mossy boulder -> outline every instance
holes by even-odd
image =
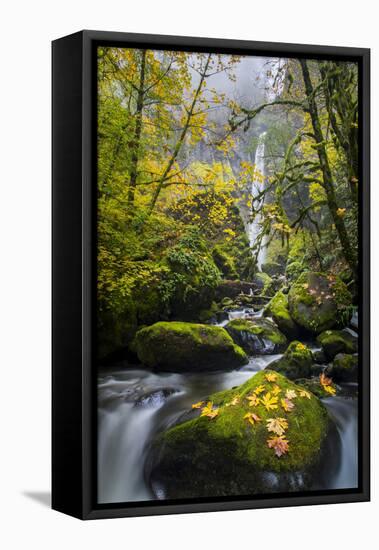
[[[317,341],[322,347],[326,356],[329,360],[333,359],[338,353],[351,354],[357,352],[358,344],[358,339],[349,332],[344,330],[328,330],[323,332],[317,337]]]
[[[137,332],[133,345],[139,359],[142,363],[151,368],[168,371],[195,371],[212,370],[233,369],[247,363],[247,357],[243,350],[235,343],[227,332],[221,327],[182,322],[158,322],[151,326],[143,328]]]
[[[348,354],[340,353],[335,356],[333,363],[326,368],[325,373],[333,379],[333,381],[340,382],[356,382],[358,378],[358,355],[356,354],[352,355]]]
[[[283,265],[277,262],[267,262],[262,264],[261,269],[262,271],[271,277],[274,277],[282,274],[284,270],[283,269]]]
[[[291,317],[289,312],[288,305],[288,295],[284,294],[282,291],[278,291],[275,295],[270,301],[267,305],[264,312],[266,316],[272,317],[272,318],[279,328],[287,337],[292,338],[297,338],[299,330],[296,324]]]
[[[275,323],[267,319],[259,317],[250,319],[233,319],[224,327],[236,343],[250,355],[259,354],[266,354],[279,353],[285,349],[287,342],[287,338],[278,328]]]
[[[351,309],[352,299],[350,294],[345,284],[339,279],[335,277],[321,273],[311,272],[304,272],[291,287],[288,296],[288,305],[290,314],[293,320],[301,327],[314,334],[318,334],[325,330],[340,326],[349,318]]]
[[[201,409],[196,409],[184,416],[185,420],[158,436],[153,444],[150,464],[152,485],[156,483],[164,487],[166,498],[239,495],[304,489],[309,481],[308,477],[320,464],[330,426],[327,411],[316,396],[300,394],[301,388],[279,374],[267,371],[261,371],[239,387],[214,394],[206,399],[218,413],[213,418],[202,416]],[[288,444],[288,451],[278,456],[268,443],[276,434],[268,431],[268,420],[273,418],[284,418],[286,427],[283,435]],[[282,401],[289,390],[292,394],[293,409],[288,413],[283,407]],[[274,396],[273,391],[278,392],[273,401],[273,408],[268,411],[261,399]],[[257,415],[258,421],[249,422],[249,413]],[[250,398],[255,395],[260,401],[253,407]]]
[[[275,362],[271,363],[269,368],[285,375],[291,380],[295,380],[299,378],[306,378],[310,376],[313,362],[313,356],[311,350],[304,344],[298,341],[292,341],[283,356]]]

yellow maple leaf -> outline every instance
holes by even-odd
[[[338,208],[336,212],[338,216],[342,218],[343,217],[344,217],[346,212],[346,208]]]
[[[324,385],[323,387],[324,391],[325,391],[331,395],[335,395],[336,394],[336,390],[333,386],[329,385]]]
[[[265,386],[263,385],[259,385],[254,391],[254,393],[258,395],[264,391],[265,391]]]
[[[282,390],[281,389],[278,385],[274,385],[274,387],[272,389],[272,394],[276,396],[280,393],[281,393]]]
[[[253,407],[259,405],[260,401],[261,400],[257,397],[258,396],[254,394],[251,396],[247,396],[247,400],[249,401],[249,405]]]
[[[253,425],[256,423],[261,421],[261,418],[257,415],[253,413],[247,412],[249,413],[245,414],[244,419],[246,419],[249,423]]]
[[[269,382],[273,382],[277,380],[277,374],[273,373],[267,373],[265,376],[266,380]]]
[[[193,404],[192,405],[192,409],[198,409],[203,407],[204,403],[204,401],[200,401],[200,402]]]
[[[272,396],[270,392],[269,392],[265,394],[261,400],[261,403],[265,406],[266,410],[273,410],[278,408],[278,399],[276,396]]]
[[[215,418],[219,414],[219,410],[218,408],[216,409],[213,408],[213,404],[212,402],[208,402],[206,406],[202,408],[202,411],[200,416],[205,416],[210,418],[211,419]]]
[[[271,418],[266,421],[267,426],[267,430],[274,433],[279,436],[283,435],[288,427],[288,423],[286,419],[284,418]]]
[[[311,393],[305,390],[300,390],[299,393],[300,397],[307,398],[307,399],[311,399]]]
[[[283,399],[281,399],[281,403],[282,407],[286,412],[290,412],[295,406],[293,402],[289,399],[285,398]]]
[[[267,444],[269,448],[273,448],[275,452],[276,456],[281,457],[282,455],[287,453],[289,449],[289,443],[287,439],[286,440],[284,436],[277,436],[279,437],[274,437],[267,440]]]
[[[286,399],[291,400],[297,397],[296,391],[287,389],[286,392],[285,397],[286,395]]]

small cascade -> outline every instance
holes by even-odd
[[[259,137],[258,144],[255,155],[255,169],[257,174],[251,183],[251,188],[250,192],[254,209],[261,207],[264,201],[264,198],[258,197],[264,188],[265,168],[265,160],[264,156],[265,152],[265,138],[266,132],[262,132]],[[255,217],[253,221],[249,222],[247,230],[249,241],[251,248],[255,245],[261,229],[262,216],[259,212]],[[261,266],[265,259],[266,253],[265,243],[267,242],[265,236],[262,240],[259,252],[258,251],[257,262],[258,269],[261,269]]]

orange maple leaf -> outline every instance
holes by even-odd
[[[274,437],[267,440],[267,444],[269,448],[273,448],[277,457],[280,457],[285,454],[289,451],[289,443],[287,439],[286,440],[284,436],[277,436],[279,437]]]

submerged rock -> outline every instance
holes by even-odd
[[[156,389],[149,392],[145,394],[140,396],[135,402],[134,407],[156,407],[160,405],[163,405],[168,398],[176,393],[177,393],[181,390],[174,388],[159,388],[161,389]]]
[[[301,388],[274,371],[262,371],[237,388],[216,393],[209,397],[207,406],[214,416],[205,416],[201,409],[196,409],[197,417],[177,425],[158,436],[153,443],[148,472],[153,485],[164,486],[166,498],[202,497],[268,493],[303,489],[310,485],[313,470],[317,469],[326,447],[327,437],[331,424],[326,410],[318,398],[307,392],[301,392]],[[278,433],[269,430],[271,419],[280,418],[282,429],[278,429],[283,438],[277,443]],[[293,405],[290,411],[282,405],[285,399]],[[272,399],[271,408],[264,406],[268,399]]]
[[[317,341],[322,347],[326,356],[329,360],[334,358],[338,353],[346,353],[351,354],[357,352],[358,346],[358,338],[347,331],[341,330],[328,330],[323,332],[318,336]]]
[[[264,311],[266,315],[272,318],[279,328],[287,337],[292,338],[297,338],[299,330],[296,324],[291,317],[289,312],[288,305],[288,295],[284,294],[282,291],[278,291],[275,295],[267,305]]]
[[[210,370],[233,369],[246,363],[247,357],[243,350],[235,343],[227,332],[221,327],[182,322],[159,322],[151,326],[143,328],[137,332],[133,345],[140,361],[149,367],[169,371],[195,371]]]
[[[292,318],[299,326],[314,334],[318,334],[323,331],[339,326],[348,320],[352,302],[352,298],[345,284],[338,278],[321,273],[307,272],[301,275],[291,287],[288,296],[288,301],[289,311]]]
[[[293,341],[288,347],[286,351],[282,357],[276,361],[270,364],[269,368],[287,376],[290,380],[295,380],[299,378],[306,378],[310,376],[313,362],[313,355],[310,349],[304,344],[298,341]]]
[[[273,322],[268,319],[261,318],[243,319],[238,318],[231,321],[225,327],[228,332],[236,343],[244,349],[249,355],[262,354],[271,354],[280,352],[284,350],[287,343],[286,337]]]

